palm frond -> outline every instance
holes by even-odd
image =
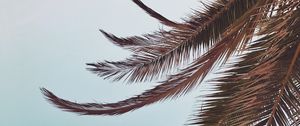
[[[298,38],[299,31],[297,22],[298,18],[298,13],[295,8],[300,5],[296,2],[292,2],[283,7],[291,12],[278,13],[281,18],[275,16],[269,25],[259,34],[270,34],[257,41],[250,49],[253,50],[246,54],[242,61],[235,65],[233,70],[223,72],[230,75],[220,78],[216,82],[218,92],[207,96],[212,99],[205,101],[204,109],[197,115],[195,124],[208,125],[228,125],[232,126],[247,125],[295,125],[299,125],[299,97],[300,90],[297,86],[299,82],[293,78],[299,74],[299,69],[296,68],[299,57],[298,47],[300,49],[300,42]],[[214,113],[223,113],[219,115],[214,115]],[[289,15],[294,12],[293,16]]]
[[[169,98],[174,98],[186,93],[199,84],[210,70],[217,64],[218,60],[223,59],[225,63],[228,57],[234,53],[239,46],[241,41],[249,41],[249,37],[251,39],[254,32],[253,24],[260,18],[253,18],[251,22],[248,22],[250,15],[254,13],[256,9],[250,9],[250,12],[245,13],[241,18],[234,23],[233,28],[230,28],[230,30],[234,29],[234,31],[226,32],[224,34],[225,37],[206,53],[200,57],[191,65],[178,74],[170,76],[167,80],[161,83],[161,84],[154,88],[134,97],[116,103],[106,104],[96,104],[94,103],[80,104],[64,100],[57,97],[47,90],[43,89],[45,94],[49,100],[54,104],[63,109],[68,111],[77,112],[83,114],[91,114],[108,115],[121,114],[144,106],[159,101]]]
[[[156,45],[161,42],[158,41],[154,41],[156,39],[149,39],[153,37],[150,36],[157,36],[151,34],[143,35],[146,37],[134,36],[125,38],[121,38],[116,36],[101,29],[99,31],[109,40],[114,44],[116,45],[132,51],[135,52],[143,51],[144,50],[145,52],[147,47],[151,47],[152,45]],[[155,33],[158,34],[160,33]],[[149,41],[150,40],[151,40],[153,41]]]
[[[209,6],[205,12],[197,12],[187,23],[194,27],[195,30],[183,30],[179,31],[177,30],[172,30],[168,32],[159,32],[164,34],[161,36],[156,36],[150,39],[154,39],[163,43],[158,44],[140,52],[125,60],[126,61],[92,63],[88,64],[93,67],[88,69],[101,76],[108,78],[114,77],[114,80],[119,80],[125,78],[130,82],[139,82],[153,79],[159,77],[165,73],[168,73],[168,71],[176,66],[180,65],[184,61],[190,60],[189,59],[191,51],[197,54],[200,50],[208,49],[215,43],[220,40],[221,36],[226,29],[237,19],[244,15],[247,10],[255,5],[257,1],[255,0],[232,0],[228,1],[218,1]],[[154,40],[147,40],[152,41]]]
[[[42,91],[49,101],[54,104],[58,107],[64,110],[78,113],[82,114],[93,115],[109,115],[122,114],[155,102],[169,98],[174,98],[184,94],[187,92],[203,79],[203,78],[211,69],[216,61],[220,58],[216,56],[213,56],[216,58],[210,59],[210,56],[214,55],[218,52],[220,57],[221,52],[220,49],[224,49],[225,44],[223,43],[218,47],[211,53],[209,53],[189,67],[182,71],[184,72],[169,77],[167,81],[162,82],[161,84],[154,88],[134,97],[115,103],[105,104],[89,103],[81,104],[69,101],[59,98],[49,91],[43,88]]]
[[[215,87],[215,92],[205,96],[207,98],[192,123],[196,125],[241,126],[239,125],[296,126],[300,125],[300,11],[300,0],[217,0],[211,4],[204,4],[205,7],[203,11],[195,11],[194,14],[182,23],[171,21],[147,6],[139,0],[132,1],[151,16],[160,21],[161,23],[171,27],[171,30],[162,30],[149,34],[122,38],[101,30],[100,31],[106,37],[116,45],[131,50],[134,54],[130,57],[121,61],[108,61],[86,64],[90,66],[89,70],[105,78],[112,78],[116,80],[126,79],[129,82],[140,82],[150,80],[161,77],[163,75],[168,75],[166,80],[159,82],[159,85],[140,94],[124,100],[114,103],[78,103],[62,99],[58,97],[48,90],[44,88],[40,90],[51,103],[64,110],[85,115],[117,115],[125,113],[159,101],[163,101],[167,99],[173,99],[184,95],[201,83],[208,73],[217,68],[226,66],[229,57],[236,56],[240,58],[231,65],[227,65],[228,69],[220,73],[224,76],[212,80],[212,83]],[[181,68],[183,63],[191,59],[191,55],[195,56],[191,63],[185,67]],[[175,74],[170,74],[170,70],[175,67],[180,68]],[[251,40],[255,37],[259,37],[256,41]]]

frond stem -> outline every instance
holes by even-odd
[[[297,60],[298,57],[299,59],[300,51],[300,41],[299,43],[296,50],[291,62],[291,63],[288,69],[287,73],[281,83],[282,85],[279,91],[278,97],[277,95],[273,108],[272,107],[272,111],[268,121],[266,125],[269,126],[270,126],[273,120],[273,118],[272,118],[274,115],[278,106],[280,101],[281,101],[281,98],[284,92],[284,89],[287,83],[285,82],[287,81],[289,77],[292,72],[292,70]]]

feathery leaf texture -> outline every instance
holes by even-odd
[[[203,97],[207,98],[192,120],[191,125],[226,126],[257,125],[278,126],[300,126],[300,10],[300,0],[217,0],[210,4],[204,4],[205,8],[201,11],[194,11],[192,15],[180,23],[169,20],[143,3],[139,0],[132,1],[152,17],[158,20],[163,24],[170,27],[170,30],[161,30],[146,35],[121,38],[103,30],[99,31],[113,43],[118,46],[133,52],[132,56],[122,61],[107,61],[87,64],[92,72],[106,79],[110,78],[116,81],[124,79],[130,83],[148,81],[168,76],[155,87],[133,97],[114,103],[77,103],[60,98],[45,88],[40,89],[46,98],[52,103],[63,110],[85,115],[119,115],[159,101],[176,98],[184,95],[199,85],[207,75],[216,68],[222,68],[227,69],[219,73],[223,76],[211,80],[209,84],[214,85],[214,92]],[[183,67],[174,74],[169,71],[179,67]],[[237,57],[237,61],[230,61],[229,57]],[[192,59],[188,66],[183,64]],[[191,58],[192,54],[196,58]]]
[[[129,58],[124,61],[92,63],[87,65],[92,66],[89,70],[97,74],[106,78],[115,77],[113,79],[117,81],[125,77],[130,82],[138,82],[150,80],[160,77],[166,73],[171,69],[178,66],[185,61],[189,60],[190,55],[199,53],[200,48],[204,49],[212,47],[213,44],[220,40],[223,33],[232,23],[240,17],[250,8],[256,4],[256,0],[234,0],[230,1],[218,1],[207,8],[207,11],[203,12],[195,12],[195,15],[189,20],[185,22],[188,24],[193,25],[193,29],[187,30],[180,30],[174,29],[170,31],[162,31],[149,35],[143,36],[147,39],[147,43],[158,43],[147,46],[143,46],[142,49]],[[116,43],[124,43],[124,41],[133,40],[140,40],[142,37],[132,37],[125,39],[120,38],[118,42],[113,40],[111,35],[110,39]]]

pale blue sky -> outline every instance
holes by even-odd
[[[104,80],[85,70],[85,63],[107,60],[120,60],[131,54],[112,44],[102,36],[98,30],[100,28],[113,33],[119,36],[139,35],[153,31],[163,26],[157,21],[146,14],[130,0],[0,0],[0,98],[1,102],[0,107],[0,126],[181,126],[186,123],[197,106],[195,97],[201,94],[199,89],[195,90],[191,93],[174,101],[167,100],[166,102],[157,103],[123,115],[113,117],[107,116],[79,116],[75,114],[62,111],[54,107],[45,101],[39,90],[40,87],[45,87],[52,91],[59,96],[63,98],[80,102],[115,102],[143,92],[145,90],[153,87],[156,83],[126,85],[120,82],[112,83],[108,80]],[[181,17],[186,16],[193,9],[199,8],[200,4],[195,0],[186,1],[182,0],[142,0],[149,6],[171,19],[179,21]]]

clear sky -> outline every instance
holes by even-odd
[[[181,126],[186,123],[196,109],[199,98],[194,97],[201,95],[201,90],[195,90],[187,95],[176,100],[157,103],[120,116],[80,116],[76,114],[62,111],[54,107],[45,101],[39,90],[40,87],[45,87],[61,97],[70,100],[80,102],[115,102],[140,93],[147,89],[151,88],[155,85],[155,81],[151,83],[127,85],[121,82],[111,82],[98,77],[86,70],[85,63],[107,60],[121,60],[130,55],[128,51],[122,49],[112,44],[102,36],[98,30],[100,28],[120,36],[139,35],[153,31],[164,26],[157,21],[146,14],[130,0],[0,0],[0,101],[0,126]],[[198,0],[142,0],[146,4],[172,20],[180,21],[180,17],[185,17],[193,9],[197,9],[200,5]]]

